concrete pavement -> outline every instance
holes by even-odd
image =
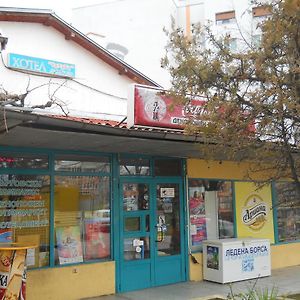
[[[272,276],[261,278],[257,280],[250,280],[228,284],[222,284],[205,281],[199,282],[187,282],[153,288],[113,295],[89,298],[85,298],[84,300],[161,300],[193,300],[206,298],[209,299],[216,297],[221,297],[226,298],[230,291],[230,286],[235,294],[246,291],[255,285],[259,289],[267,288],[270,292],[272,288],[278,289],[278,295],[282,295],[287,296],[293,294],[300,294],[300,265],[298,266],[290,267],[274,270],[272,272]]]

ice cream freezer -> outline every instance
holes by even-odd
[[[208,240],[203,242],[203,271],[204,279],[207,280],[221,283],[225,283],[238,281],[261,277],[270,276],[271,272],[270,243],[269,239],[239,238],[232,238],[230,239]]]

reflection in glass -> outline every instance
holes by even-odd
[[[140,217],[125,217],[125,231],[140,231]]]
[[[49,266],[49,230],[50,194],[50,176],[4,174],[0,176],[0,229],[1,227],[0,244],[5,243],[18,242],[38,246],[35,252],[34,258],[27,264],[28,268],[33,268]]]
[[[110,190],[109,177],[87,176],[55,176],[55,193],[54,197],[55,201],[54,213],[55,223],[55,263],[60,265],[110,257]]]
[[[126,176],[133,175],[149,176],[150,174],[150,163],[149,159],[137,158],[121,158],[120,161],[120,175]]]
[[[20,154],[16,153],[8,153],[0,152],[0,168],[17,168],[22,169],[20,168],[27,169],[48,169],[49,164],[48,161],[48,157],[47,155],[37,154],[28,154],[24,153]]]
[[[124,259],[127,260],[139,260],[146,259],[150,257],[149,242],[149,237],[137,237],[133,238],[125,238],[124,241]]]
[[[179,188],[178,184],[162,184],[157,186],[157,242],[158,256],[171,255],[180,254],[180,213],[179,192]]]
[[[232,186],[232,182],[230,181],[204,180],[200,179],[189,179],[189,204],[190,226],[190,239],[191,249],[194,251],[202,251],[202,242],[207,239],[226,238],[234,237],[233,207]]]
[[[180,159],[155,159],[154,164],[154,176],[181,176],[182,172],[182,164]]]
[[[297,192],[296,184],[291,182],[278,182],[275,186],[277,194],[277,199],[278,203],[276,207],[277,209],[278,238],[279,242],[286,242],[291,241],[300,240],[300,210],[299,199],[300,197],[299,192]]]
[[[123,184],[123,209],[126,211],[149,210],[149,189],[148,185],[139,183],[140,184],[134,183],[125,183],[127,184]]]
[[[55,171],[59,171],[80,172],[109,172],[110,170],[110,162],[108,157],[90,156],[68,155],[58,155],[56,156],[55,165]]]

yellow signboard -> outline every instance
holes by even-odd
[[[259,189],[257,187],[254,183],[248,182],[235,182],[235,199],[236,213],[237,235],[239,238],[244,237],[265,238],[270,239],[270,243],[274,243],[274,229],[273,220],[272,203],[271,186],[267,185]]]

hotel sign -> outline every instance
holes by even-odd
[[[13,53],[8,53],[8,67],[19,70],[22,70],[34,73],[49,75],[60,76],[68,78],[75,78],[75,65],[67,63],[51,60],[40,58],[22,55]]]
[[[204,111],[205,97],[198,97],[189,101],[187,104],[174,104],[174,100],[168,96],[166,96],[164,90],[144,86],[134,85],[130,92],[128,103],[128,114],[127,125],[129,128],[133,126],[143,126],[167,128],[178,129],[183,129],[185,124],[188,122],[191,116],[200,116]]]

